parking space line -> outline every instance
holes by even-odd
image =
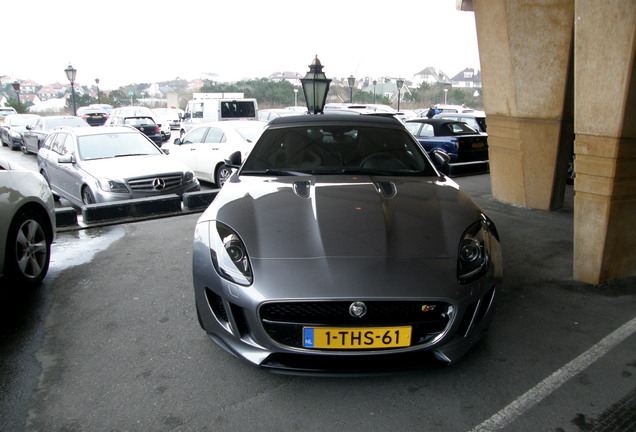
[[[495,414],[490,418],[472,429],[468,432],[482,432],[499,430],[511,423],[525,412],[536,405],[573,377],[591,365],[624,340],[636,332],[636,317],[635,317],[597,343],[588,350],[553,373],[506,407]]]

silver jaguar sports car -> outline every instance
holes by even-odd
[[[281,373],[361,373],[395,371],[454,362],[467,352],[487,330],[491,322],[502,282],[502,261],[499,239],[494,223],[456,183],[443,174],[449,160],[440,154],[427,155],[401,122],[393,118],[332,115],[304,115],[272,120],[244,162],[237,152],[225,163],[236,169],[196,224],[193,247],[193,278],[197,313],[202,327],[217,344],[230,353],[253,364]]]

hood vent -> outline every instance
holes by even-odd
[[[299,197],[308,199],[309,197],[310,199],[311,183],[308,181],[297,181],[293,183],[293,187],[294,191]]]
[[[393,182],[381,181],[376,183],[378,190],[382,195],[385,199],[390,199],[396,196],[397,192],[397,188]]]

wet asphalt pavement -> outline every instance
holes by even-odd
[[[564,209],[553,212],[523,209],[492,200],[488,174],[456,179],[492,217],[500,231],[505,266],[503,295],[489,336],[458,363],[450,367],[379,377],[315,378],[272,375],[233,358],[207,339],[196,320],[191,279],[191,244],[197,214],[60,233],[54,246],[50,272],[40,289],[20,296],[0,296],[0,431],[240,431],[244,430],[309,431],[469,431],[486,430],[558,432],[628,430],[636,424],[636,277],[626,278],[596,287],[572,281],[572,190],[569,186]]]

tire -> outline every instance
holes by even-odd
[[[44,170],[41,170],[40,173],[44,178],[47,184],[51,190],[53,195],[54,201],[58,202],[60,201],[60,197],[52,191],[51,186],[50,180],[48,176]]]
[[[215,178],[215,183],[218,188],[221,188],[230,176],[232,174],[232,170],[226,165],[224,164],[220,164],[222,165],[219,165],[216,171]]]
[[[95,199],[94,195],[91,190],[90,187],[86,186],[82,189],[82,200],[83,204],[87,205],[95,203]]]
[[[5,260],[5,272],[9,280],[14,280],[17,284],[32,287],[39,285],[47,273],[50,261],[52,237],[49,226],[45,218],[39,212],[32,210],[24,210],[17,214],[12,223],[8,233]]]

